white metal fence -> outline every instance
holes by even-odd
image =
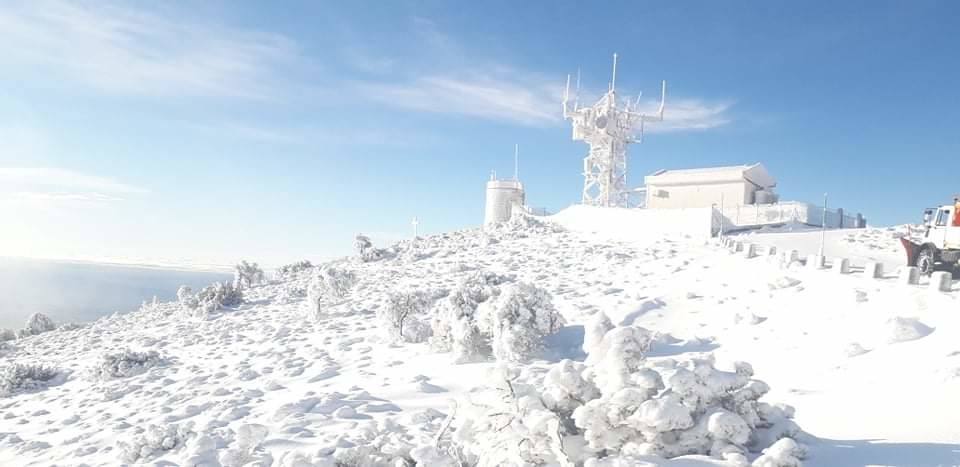
[[[865,220],[859,215],[849,215],[841,209],[827,209],[825,213],[823,207],[801,202],[783,202],[774,204],[758,205],[746,205],[724,206],[721,210],[720,206],[714,206],[714,228],[719,229],[721,225],[724,231],[767,225],[778,225],[794,222],[819,227],[825,223],[827,228],[854,228],[863,226]]]

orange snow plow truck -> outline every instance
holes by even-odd
[[[955,276],[960,260],[960,211],[960,202],[952,205],[945,205],[938,208],[929,208],[924,211],[924,234],[918,238],[901,237],[901,242],[907,252],[907,264],[918,268],[922,274],[929,274],[937,270],[952,271]]]

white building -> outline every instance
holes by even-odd
[[[498,180],[493,175],[486,185],[486,196],[484,224],[489,225],[509,220],[513,214],[514,210],[522,210],[525,203],[525,196],[522,183],[518,180]]]
[[[646,191],[646,204],[647,209],[670,208],[707,208],[713,206],[720,207],[721,202],[726,206],[769,204],[777,201],[777,196],[772,192],[777,183],[760,162],[752,165],[676,170],[660,170],[644,178]]]

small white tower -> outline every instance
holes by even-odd
[[[586,205],[613,207],[627,207],[629,194],[626,181],[627,167],[627,144],[642,141],[645,121],[661,121],[663,117],[666,88],[666,81],[662,82],[660,105],[656,114],[649,115],[638,112],[640,95],[633,104],[628,98],[622,107],[618,105],[615,89],[617,55],[613,54],[613,77],[608,87],[607,93],[591,107],[579,108],[579,95],[580,79],[578,71],[576,86],[576,94],[572,107],[569,104],[570,76],[568,75],[563,104],[563,117],[571,121],[573,128],[573,139],[585,141],[590,147],[588,155],[584,159],[583,174],[585,178],[581,202]]]
[[[484,225],[489,225],[509,220],[515,209],[522,209],[525,203],[525,195],[522,183],[518,180],[518,144],[515,148],[515,172],[512,180],[498,180],[494,171],[491,175],[491,179],[486,183],[486,197]]]

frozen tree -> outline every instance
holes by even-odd
[[[437,313],[431,323],[432,332],[431,343],[435,350],[454,352],[456,362],[466,362],[484,358],[490,354],[490,334],[492,330],[492,316],[490,312],[483,312],[480,308],[493,298],[499,295],[501,285],[512,280],[512,278],[485,271],[477,271],[464,278],[456,289],[440,302]],[[481,325],[482,316],[487,316],[486,324]],[[486,330],[486,334],[481,332],[481,326]]]
[[[41,389],[61,381],[66,377],[65,373],[54,367],[43,364],[31,364],[13,363],[0,368],[0,397],[8,396],[21,391],[29,391]]]
[[[193,295],[188,287],[181,287],[178,291],[178,300],[182,311],[189,314],[199,317],[206,318],[212,313],[224,307],[232,307],[244,303],[242,290],[234,287],[230,282],[216,282]]]
[[[397,341],[418,342],[423,342],[429,337],[430,327],[425,325],[421,317],[433,303],[432,293],[425,291],[414,291],[412,292],[400,292],[391,294],[388,298],[387,304],[378,310],[378,317],[385,328],[389,337]]]
[[[52,319],[41,313],[35,313],[29,317],[24,328],[17,332],[17,337],[22,338],[40,334],[46,332],[56,330],[56,325]]]
[[[311,262],[307,260],[297,262],[281,266],[281,267],[276,270],[275,276],[280,279],[284,279],[292,277],[304,271],[314,268]]]
[[[584,339],[582,348],[585,354],[590,354],[593,348],[601,342],[605,334],[615,327],[607,315],[603,312],[599,312],[592,316],[585,326]]]
[[[144,373],[150,368],[164,364],[165,361],[157,351],[137,352],[127,349],[125,349],[119,352],[103,354],[97,366],[93,370],[93,375],[100,379],[106,380],[129,377]]]
[[[491,335],[493,353],[499,361],[523,361],[535,355],[542,350],[544,337],[554,333],[565,324],[563,317],[554,308],[550,294],[545,290],[526,283],[518,283],[507,285],[489,310],[490,320],[481,320],[481,331],[487,331],[487,325],[493,328],[488,331]]]
[[[177,295],[178,302],[181,308],[190,309],[195,309],[198,305],[196,296],[194,295],[191,287],[184,285],[178,288]]]
[[[356,275],[349,270],[336,267],[331,265],[327,265],[317,270],[307,289],[307,298],[310,312],[316,317],[321,315],[323,311],[323,306],[325,301],[338,302],[346,296],[357,281]]]
[[[369,250],[373,248],[372,242],[370,238],[362,234],[357,234],[355,237],[354,248],[358,254],[358,255],[362,256]]]
[[[235,266],[234,273],[234,287],[238,289],[255,285],[262,283],[265,279],[264,271],[259,267],[257,263],[249,263],[244,260]]]

